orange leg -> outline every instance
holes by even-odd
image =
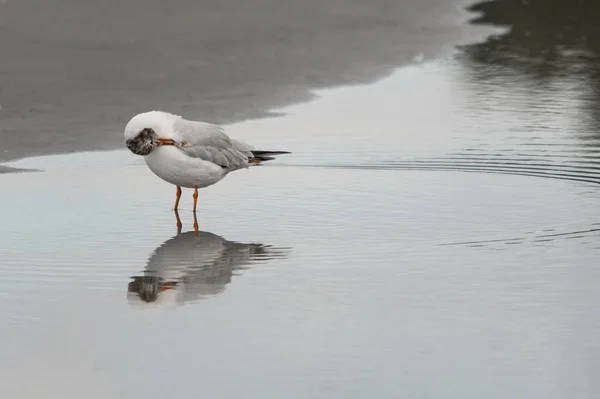
[[[194,199],[193,207],[194,227],[196,234],[197,237],[198,235],[198,225],[196,213],[197,204],[198,192],[198,188],[196,185],[194,188],[193,200]]]
[[[182,192],[181,187],[177,186],[176,197],[176,199],[174,209],[176,212],[178,209],[179,202]]]
[[[198,188],[196,185],[194,188],[193,200],[194,198],[193,207],[193,212],[196,212],[196,208],[198,195]]]
[[[193,224],[195,232],[196,237],[197,237],[199,232],[198,229],[198,224],[196,212],[193,212],[194,224]]]
[[[177,208],[176,210],[175,208],[174,212],[176,217],[177,225],[177,233],[180,234],[182,229],[182,224],[179,215]]]

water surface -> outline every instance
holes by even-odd
[[[518,20],[505,33],[441,59],[400,69],[376,84],[317,91],[318,100],[277,110],[283,117],[228,125],[230,134],[260,147],[290,150],[294,153],[262,167],[235,173],[217,185],[201,191],[197,217],[201,230],[198,237],[192,232],[191,191],[185,191],[179,214],[184,228],[178,235],[172,206],[174,189],[151,174],[140,159],[123,150],[26,159],[6,165],[31,172],[0,174],[5,195],[0,200],[2,215],[0,257],[0,294],[4,324],[0,349],[0,388],[10,398],[66,397],[113,398],[213,397],[300,398],[430,397],[435,398],[596,398],[599,391],[598,299],[600,238],[598,151],[595,84],[588,79],[594,52],[577,41],[560,44],[561,54],[587,50],[588,57],[539,59],[530,40],[517,40]],[[526,23],[532,29],[543,24],[550,9],[536,9],[541,18]],[[570,68],[554,74],[539,73],[563,62]]]

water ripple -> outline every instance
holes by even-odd
[[[496,244],[500,243],[510,245],[540,242],[550,242],[562,239],[568,239],[597,238],[600,234],[600,227],[598,223],[592,223],[589,228],[583,229],[557,231],[554,229],[543,230],[536,233],[530,232],[517,237],[498,238],[479,240],[470,240],[455,242],[441,243],[440,246],[478,246],[482,247],[491,244]],[[550,234],[547,234],[549,230],[554,232]]]
[[[329,162],[314,164],[308,164],[294,165],[282,162],[280,166],[350,169],[385,170],[414,170],[451,171],[516,175],[565,180],[596,184],[600,184],[600,157],[589,155],[577,156],[577,160],[573,157],[572,152],[560,150],[550,155],[546,154],[516,154],[512,153],[508,156],[502,153],[490,154],[475,154],[473,150],[442,157],[415,159],[371,161],[352,164],[333,159]],[[562,156],[561,152],[572,154]]]

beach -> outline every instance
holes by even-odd
[[[58,26],[86,14],[76,5],[60,12],[48,5],[48,15],[60,15],[53,28],[32,22],[21,38],[37,36],[31,54],[60,52],[61,72],[72,56],[74,71],[59,82],[40,65],[27,65],[34,73],[26,74],[16,59],[0,64],[4,81],[13,85],[0,110],[2,138],[7,145],[0,182],[7,195],[0,196],[0,315],[5,322],[0,334],[0,390],[4,398],[151,398],[208,396],[218,398],[525,398],[529,399],[596,398],[598,391],[598,273],[600,218],[597,64],[594,7],[564,5],[558,25],[554,5],[497,0],[474,5],[480,16],[469,14],[461,3],[377,2],[368,7],[331,2],[289,6],[289,20],[272,17],[285,8],[266,1],[231,11],[231,19],[213,19],[234,3],[204,3],[206,40],[240,62],[239,67],[215,57],[215,65],[195,64],[204,51],[189,52],[196,40],[183,38],[180,29],[190,29],[195,3],[182,1],[179,12],[158,3],[141,10],[147,24],[130,26],[132,10],[119,12],[122,3],[108,2],[108,12],[95,5],[70,40]],[[123,148],[122,126],[134,112],[166,106],[187,117],[224,122],[227,133],[256,147],[292,151],[262,166],[234,172],[222,181],[199,192],[197,213],[192,212],[192,190],[184,189],[178,213],[172,211],[176,188],[153,175],[142,158]],[[272,30],[280,22],[282,31],[309,23],[314,36],[277,41]],[[37,2],[6,3],[15,14],[2,14],[4,29]],[[160,12],[171,12],[173,26],[151,36]],[[166,56],[152,64],[158,41]],[[113,29],[103,30],[107,15],[115,17]],[[119,52],[138,63],[129,65],[114,55]],[[45,94],[31,94],[32,87],[47,87]],[[131,49],[123,38],[133,31]]]
[[[249,2],[235,0],[203,1],[183,0],[172,6],[160,1],[131,0],[84,3],[61,0],[7,1],[0,6],[0,50],[3,60],[0,64],[0,142],[0,162],[27,156],[123,148],[122,132],[127,120],[137,113],[153,109],[159,109],[214,123],[227,123],[267,116],[272,108],[314,98],[311,89],[368,82],[384,76],[400,65],[437,56],[458,43],[464,43],[490,29],[468,27],[464,22],[469,16],[465,9],[467,2],[438,0],[412,1],[377,0],[373,2],[332,0],[297,3],[265,0]]]

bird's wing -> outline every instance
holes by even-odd
[[[231,169],[243,168],[248,166],[248,159],[252,157],[251,148],[249,145],[229,138],[222,127],[204,122],[190,121],[182,119],[174,125],[174,137],[172,137],[179,145],[180,150],[190,157],[204,160],[218,165],[224,168]]]

